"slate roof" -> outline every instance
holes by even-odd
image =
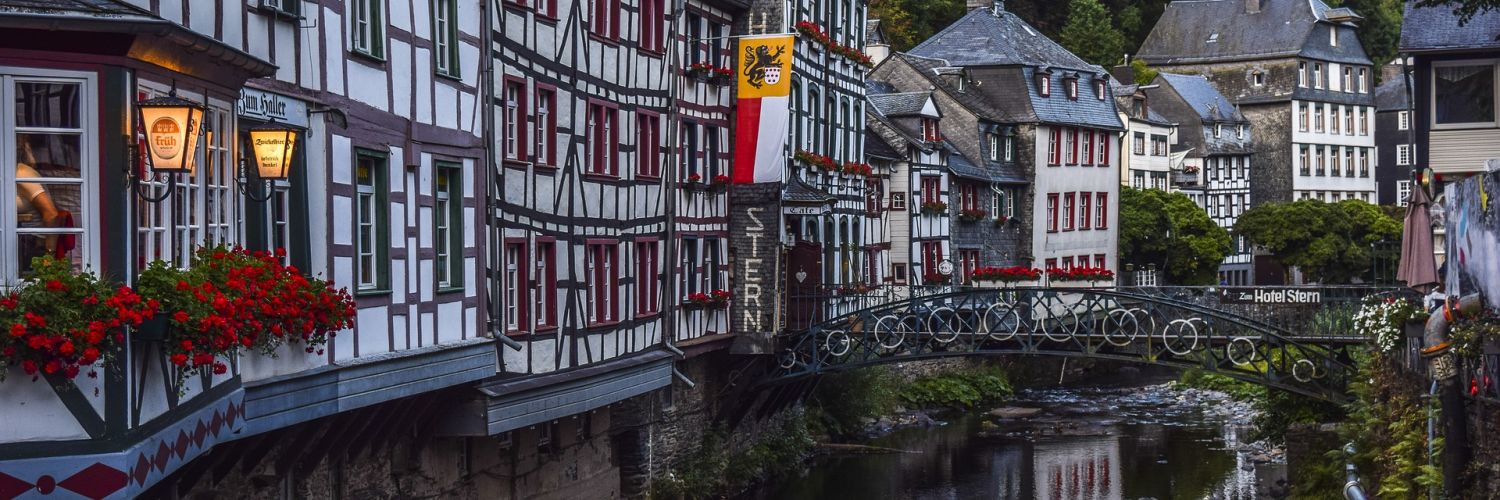
[[[1332,9],[1320,0],[1262,0],[1261,12],[1246,14],[1244,0],[1181,0],[1170,3],[1142,45],[1137,56],[1152,65],[1186,64],[1295,56],[1299,55],[1333,62],[1370,65],[1370,61],[1351,29],[1341,34],[1338,47],[1328,47],[1327,37],[1312,36],[1313,28],[1319,25],[1328,26],[1336,20],[1352,17],[1353,12],[1346,9]]]
[[[987,182],[991,181],[991,176],[985,169],[977,165],[971,161],[960,152],[955,145],[950,142],[944,142],[944,148],[948,151],[947,164],[948,168],[956,175],[960,177]]]
[[[1402,111],[1411,109],[1410,102],[1404,78],[1391,78],[1376,88],[1375,97],[1377,111]]]
[[[1099,73],[1104,71],[1083,60],[1048,38],[1014,14],[1003,10],[997,12],[991,9],[974,9],[957,21],[910,50],[911,55],[944,59],[956,66],[1005,65],[1049,66]]]
[[[900,93],[884,93],[867,95],[867,100],[883,114],[889,117],[911,116],[920,115],[927,103],[931,98],[931,92],[902,92]]]
[[[149,12],[117,0],[0,0],[0,12],[53,15],[67,15],[87,17],[132,18],[140,20],[155,20],[159,19]]]
[[[1247,122],[1246,118],[1242,115],[1234,103],[1225,97],[1202,76],[1196,75],[1183,75],[1163,72],[1158,75],[1163,80],[1197,112],[1200,119],[1207,123],[1220,122]]]
[[[896,150],[894,146],[890,144],[882,137],[866,126],[864,133],[864,152],[869,157],[895,161],[904,159],[902,154]]]
[[[1244,138],[1239,137],[1237,127],[1243,125],[1248,126],[1248,121],[1237,108],[1201,75],[1182,75],[1162,72],[1155,81],[1160,86],[1150,92],[1154,110],[1166,110],[1168,119],[1177,120],[1179,146],[1192,148],[1191,156],[1198,157],[1219,154],[1252,154],[1253,132],[1248,130]],[[1214,137],[1214,126],[1220,123],[1228,125],[1218,137]]]
[[[1079,74],[1057,69],[1052,72],[1052,91],[1050,97],[1042,97],[1037,88],[1036,68],[1027,67],[1023,69],[1033,112],[1040,121],[1048,123],[1106,128],[1119,130],[1125,128],[1119,118],[1112,95],[1107,95],[1101,100],[1096,93],[1095,79],[1102,77],[1108,79],[1108,75],[1102,72]],[[1065,93],[1064,81],[1073,75],[1078,78],[1078,96],[1076,100],[1068,98]],[[1106,82],[1105,92],[1112,94]]]
[[[1451,7],[1432,7],[1418,8],[1408,1],[1401,33],[1400,50],[1404,52],[1486,49],[1500,49],[1500,9],[1476,14],[1468,23],[1459,26],[1459,17],[1453,13]]]
[[[1004,123],[1046,123],[1083,126],[1119,130],[1124,128],[1117,114],[1108,84],[1105,99],[1099,99],[1095,92],[1095,79],[1110,77],[1102,68],[1089,64],[1046,37],[1012,13],[1003,10],[975,9],[907,53],[898,55],[931,82],[972,112],[988,120]],[[977,83],[960,92],[938,73],[958,67],[964,69],[969,80]],[[1049,68],[1053,91],[1050,97],[1040,97],[1036,75],[1037,68]],[[1064,82],[1070,78],[1078,78],[1079,97],[1076,101],[1066,97]]]
[[[833,202],[835,197],[824,191],[808,185],[797,175],[790,175],[782,191],[782,198],[783,202],[806,204],[824,204]]]

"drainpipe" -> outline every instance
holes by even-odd
[[[1439,397],[1444,429],[1445,445],[1442,458],[1444,477],[1443,486],[1446,495],[1455,495],[1464,489],[1463,473],[1470,461],[1471,455],[1467,425],[1467,416],[1463,391],[1457,376],[1457,361],[1451,350],[1451,342],[1448,335],[1451,324],[1460,317],[1477,314],[1484,306],[1478,293],[1456,298],[1450,297],[1438,312],[1428,319],[1424,336],[1424,344],[1430,346],[1422,350],[1423,356],[1430,359],[1430,374],[1440,389]]]
[[[1361,483],[1355,466],[1352,460],[1355,450],[1355,444],[1351,442],[1346,444],[1343,450],[1346,455],[1346,483],[1343,489],[1345,500],[1364,500],[1368,499]]]

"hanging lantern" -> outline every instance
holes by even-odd
[[[144,127],[152,172],[169,174],[182,173],[192,174],[196,168],[197,158],[196,154],[205,108],[200,104],[177,97],[175,92],[166,96],[143,101],[137,103]]]
[[[291,165],[297,140],[297,129],[275,123],[273,123],[249,129],[249,140],[257,172],[261,180],[283,180],[289,177]]]

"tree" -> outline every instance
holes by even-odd
[[[1500,0],[1417,0],[1416,7],[1452,7],[1454,12],[1460,16],[1460,23],[1465,23],[1472,19],[1475,15],[1500,8]]]
[[[1149,85],[1158,77],[1159,71],[1149,67],[1142,59],[1132,59],[1130,66],[1136,85]]]
[[[1358,25],[1357,33],[1362,45],[1377,69],[1397,57],[1404,11],[1404,0],[1332,0],[1329,5],[1348,7],[1364,18]]]
[[[1166,280],[1172,284],[1193,285],[1216,284],[1219,265],[1233,247],[1229,232],[1215,223],[1206,212],[1185,195],[1157,190],[1145,190],[1123,187],[1121,191],[1119,248],[1121,261],[1140,268],[1151,266],[1164,270]]]
[[[1270,203],[1250,209],[1239,217],[1234,228],[1235,233],[1246,238],[1251,243],[1269,252],[1285,265],[1297,267],[1311,281],[1323,283],[1349,283],[1372,268],[1374,257],[1373,245],[1378,242],[1400,241],[1402,229],[1400,222],[1384,213],[1376,206],[1357,200],[1347,200],[1332,204],[1314,200],[1301,200],[1290,203]]]
[[[908,50],[954,22],[965,14],[966,2],[962,0],[871,0],[870,5],[871,17],[880,19],[882,28],[894,50],[903,52]]]
[[[1122,61],[1125,42],[1123,35],[1112,26],[1109,13],[1098,0],[1071,0],[1068,20],[1060,34],[1059,43],[1079,57],[1090,63],[1106,67],[1111,67]]]

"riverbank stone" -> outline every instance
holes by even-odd
[[[1043,411],[1039,408],[1025,407],[1002,407],[991,410],[988,414],[992,417],[1000,419],[1023,419],[1035,417]]]

